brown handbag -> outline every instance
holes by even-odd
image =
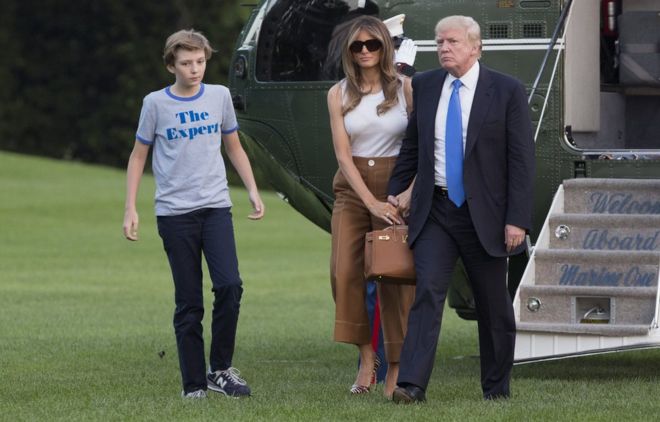
[[[416,280],[413,256],[412,252],[407,243],[408,229],[407,225],[394,225],[381,230],[377,230],[367,233],[365,239],[365,275],[366,279],[374,280],[387,283],[402,284],[409,284],[414,285]]]

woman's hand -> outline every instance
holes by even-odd
[[[375,201],[374,203],[368,206],[369,211],[375,216],[385,221],[390,225],[395,224],[402,224],[403,222],[395,206],[388,202]]]

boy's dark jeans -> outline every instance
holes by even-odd
[[[242,289],[238,268],[231,213],[230,208],[205,208],[181,215],[157,217],[158,229],[169,260],[175,287],[175,303],[174,324],[184,393],[207,388],[202,319],[204,314],[202,280],[202,250],[206,259],[212,283],[214,296],[211,331],[210,366],[213,371],[228,369],[232,362]]]

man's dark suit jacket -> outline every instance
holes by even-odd
[[[474,226],[481,243],[490,256],[500,257],[508,255],[504,241],[504,228],[507,223],[527,230],[531,228],[535,159],[531,123],[525,91],[521,83],[511,77],[489,69],[480,64],[480,72],[468,124],[463,173],[466,199]],[[416,174],[417,178],[413,189],[409,220],[409,245],[413,245],[429,216],[434,192],[434,136],[436,115],[441,91],[447,72],[441,69],[418,73],[413,79],[413,109],[401,150],[389,183],[388,190],[389,195],[397,195],[409,186]],[[510,254],[520,253],[525,248],[524,243]]]

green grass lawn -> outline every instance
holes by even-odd
[[[448,310],[426,404],[414,406],[395,406],[378,393],[353,398],[347,393],[356,373],[356,352],[353,347],[332,342],[333,309],[328,272],[330,237],[269,192],[263,194],[267,209],[264,221],[248,221],[249,206],[245,190],[232,188],[235,227],[244,291],[234,364],[253,388],[253,398],[234,400],[212,393],[209,400],[192,402],[182,400],[172,321],[173,287],[153,215],[153,179],[145,175],[140,193],[141,241],[132,244],[122,237],[124,173],[120,170],[0,153],[0,420],[407,420],[656,420],[660,404],[660,350],[638,351],[518,366],[513,369],[512,398],[505,402],[485,402],[481,400],[475,323],[461,320]],[[211,285],[206,282],[206,304],[210,315]]]

